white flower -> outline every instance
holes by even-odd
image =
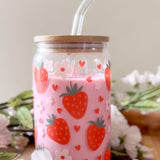
[[[126,76],[127,77],[122,78],[122,81],[125,83],[131,84],[133,86],[140,83],[142,78],[140,76],[139,72],[136,70],[134,70],[134,71]]]
[[[155,74],[150,74],[149,78],[149,82],[154,86],[158,85],[160,82],[160,75],[159,74],[153,75]]]
[[[46,149],[41,149],[43,150],[35,150],[31,155],[31,160],[53,160],[50,152]]]
[[[0,148],[6,148],[8,144],[9,146],[10,142],[11,144],[12,138],[11,134],[7,128],[3,128],[5,129],[1,129],[0,132]]]
[[[44,60],[44,67],[48,72],[52,72],[53,70],[53,62],[50,60],[46,60],[48,59]]]
[[[26,147],[29,141],[28,137],[22,136],[18,136],[14,137],[14,144],[17,149],[24,149],[24,147]]]
[[[126,150],[126,151],[130,157],[131,159],[132,157],[132,159],[137,157],[137,147],[140,142],[141,142],[142,138],[141,133],[138,127],[134,126],[129,127],[126,131],[125,129],[125,135],[124,146]]]
[[[55,66],[55,75],[59,77],[66,78],[69,73],[70,73],[69,62],[67,61],[63,61],[59,63],[56,63]]]
[[[5,111],[5,112],[11,116],[16,117],[17,116],[17,112],[12,108],[14,107],[9,107],[3,110]]]
[[[2,130],[6,128],[9,124],[10,123],[9,120],[5,115],[1,114],[0,115],[0,130]]]
[[[66,149],[65,149],[61,152],[57,150],[55,152],[56,156],[55,160],[72,160],[72,158],[73,157],[69,156],[69,151]]]
[[[138,150],[139,148],[140,152],[142,152],[142,154],[143,158],[148,160],[149,159],[153,159],[154,157],[152,153],[153,149],[147,147],[143,145],[139,144],[138,146]]]
[[[34,115],[34,109],[33,107],[30,111],[31,114]]]
[[[160,103],[160,98],[157,98],[156,102],[157,100],[157,103]]]
[[[111,144],[112,148],[116,149],[120,149],[120,138],[124,137],[125,133],[125,132],[128,128],[129,127],[128,124],[127,120],[125,118],[119,111],[116,106],[112,105],[111,106]]]
[[[150,76],[152,76],[152,73],[151,73],[147,71],[145,73],[144,71],[143,77],[142,75],[144,83],[150,82]]]

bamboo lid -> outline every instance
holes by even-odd
[[[57,36],[51,35],[41,35],[43,36],[38,36],[34,37],[34,42],[37,43],[42,43],[40,42],[49,43],[79,43],[83,42],[90,43],[99,42],[97,43],[107,42],[109,41],[109,37],[103,36],[82,35],[73,35],[75,36],[69,35],[55,35]]]

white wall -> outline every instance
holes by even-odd
[[[24,90],[31,88],[32,80],[31,67],[33,54],[35,50],[35,46],[33,42],[33,38],[35,35],[46,34],[70,34],[71,27],[74,13],[81,0],[0,0],[0,102]],[[106,35],[110,36],[109,50],[111,55],[113,76],[113,79],[118,79],[134,69],[138,69],[141,71],[148,70],[155,71],[160,62],[160,0],[96,0],[92,7],[90,9],[86,17],[83,29],[83,34],[89,34]]]

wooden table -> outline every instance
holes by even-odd
[[[143,137],[143,141],[142,141],[144,145],[149,146],[147,147],[153,148],[154,159],[152,160],[160,160],[160,135],[159,137],[157,136],[150,136],[144,135]],[[28,146],[23,153],[19,158],[20,160],[20,158],[26,160],[31,160],[30,156],[32,152],[34,149],[34,145],[32,144]]]

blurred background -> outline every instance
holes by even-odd
[[[82,0],[13,0],[0,0],[1,3],[0,8],[0,102],[24,90],[31,89],[32,85],[32,57],[34,54],[36,46],[33,42],[33,37],[37,35],[42,35],[51,34],[55,35],[70,34],[74,14],[81,1]],[[112,79],[119,81],[124,76],[136,68],[141,72],[148,70],[156,72],[157,66],[160,65],[160,0],[96,0],[89,10],[86,16],[83,29],[83,34],[92,35],[104,35],[110,37],[110,43],[108,44],[112,65]],[[117,83],[117,89],[123,90],[123,87]]]

